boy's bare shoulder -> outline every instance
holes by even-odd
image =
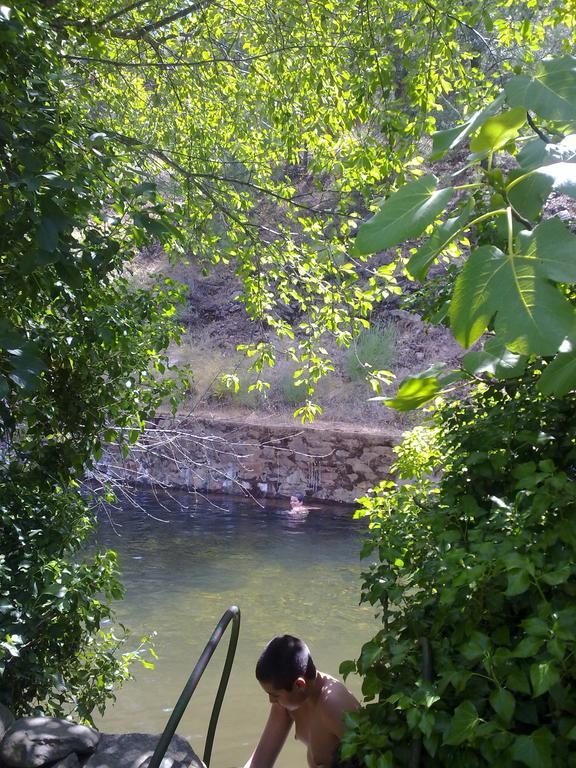
[[[347,688],[343,683],[329,675],[322,673],[323,679],[323,683],[321,691],[320,701],[322,708],[329,715],[341,716],[344,712],[356,710],[359,706],[359,702]]]

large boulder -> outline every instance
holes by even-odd
[[[55,764],[50,767],[52,768],[81,768],[81,764],[77,754],[75,753],[71,753],[66,757],[62,760]]]
[[[127,734],[102,734],[96,751],[84,765],[84,768],[147,768],[147,767],[161,735],[154,735],[137,733]],[[174,735],[168,748],[160,768],[206,768],[185,739]]]
[[[99,735],[94,729],[65,720],[45,717],[28,717],[16,720],[6,732],[0,746],[0,764],[9,768],[38,768],[66,757],[72,753],[85,754],[93,752],[99,740]]]
[[[5,733],[15,720],[14,716],[8,708],[2,704],[0,704],[0,740],[2,739]]]

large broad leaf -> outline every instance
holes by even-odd
[[[523,258],[534,261],[534,268],[538,274],[560,283],[576,282],[576,238],[561,220],[555,217],[546,220],[537,225],[531,232],[523,231],[518,238],[518,246]]]
[[[544,176],[533,174],[526,175],[522,170],[514,170],[509,175],[509,180],[513,181],[517,178],[523,177],[519,183],[511,188],[508,194],[508,200],[517,213],[529,220],[534,220],[538,218],[544,205],[552,190],[552,186],[550,180]]]
[[[356,255],[364,255],[383,250],[404,241],[418,237],[438,216],[443,210],[453,194],[452,187],[436,190],[437,180],[434,175],[429,174],[404,186],[385,200],[376,214],[359,228],[353,251]]]
[[[417,251],[410,259],[407,265],[408,271],[417,279],[421,281],[424,279],[434,259],[445,249],[460,230],[464,229],[468,221],[475,202],[471,198],[467,203],[463,211],[456,217],[449,218],[436,229],[431,236]]]
[[[547,365],[538,382],[538,388],[543,394],[550,395],[563,396],[576,388],[576,350],[569,352],[561,353],[556,356],[552,362]]]
[[[465,355],[462,362],[464,370],[475,376],[487,373],[501,379],[514,378],[521,375],[525,369],[527,358],[508,350],[501,340],[496,337],[489,340],[485,345],[483,350],[470,352]]]
[[[542,166],[520,175],[517,172],[511,176],[512,180],[508,185],[508,198],[515,209],[521,214],[531,219],[535,218],[540,212],[542,206],[552,191],[560,192],[576,199],[576,163],[559,162]]]
[[[472,152],[494,151],[506,145],[509,141],[517,136],[521,127],[526,123],[526,110],[522,108],[516,108],[508,110],[488,119],[482,126],[478,134],[470,143],[470,148]]]
[[[573,336],[576,328],[576,317],[572,306],[562,293],[547,278],[544,262],[530,254],[505,254],[494,246],[484,246],[472,252],[456,282],[449,312],[453,334],[462,345],[467,347],[480,337],[494,318],[494,328],[502,343],[511,351],[521,355],[537,354],[552,355],[559,350],[565,338]]]
[[[453,128],[435,132],[432,136],[433,143],[431,159],[436,160],[443,156],[447,152],[460,144],[475,130],[499,110],[504,101],[504,93],[501,93],[493,102],[483,109],[476,112],[464,123]]]
[[[519,164],[524,171],[532,170],[544,165],[559,162],[576,162],[576,134],[570,134],[557,143],[548,143],[539,138],[533,139],[526,143],[520,152],[518,153],[517,160]]]
[[[528,111],[534,112],[544,119],[560,121],[570,121],[576,119],[576,58],[568,56],[543,61],[538,67],[534,76],[519,75],[511,79],[505,86],[505,91],[508,102],[511,107],[521,107]]]
[[[553,190],[576,199],[576,163],[560,162],[542,167],[532,172],[536,175],[541,176],[549,180]]]

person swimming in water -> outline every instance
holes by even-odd
[[[256,676],[271,704],[269,716],[257,746],[244,768],[272,768],[294,723],[295,737],[302,742],[307,749],[307,756],[309,768],[331,768],[338,764],[340,741],[345,731],[344,714],[359,709],[359,702],[342,683],[331,676],[317,670],[307,646],[302,640],[290,635],[274,637],[265,648],[256,665]]]
[[[292,512],[305,512],[308,510],[304,504],[304,495],[301,491],[297,491],[292,494],[290,498],[290,507]]]

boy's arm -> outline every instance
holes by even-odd
[[[285,709],[278,704],[272,704],[269,716],[257,746],[244,768],[272,768],[285,742],[292,725],[293,720]]]

